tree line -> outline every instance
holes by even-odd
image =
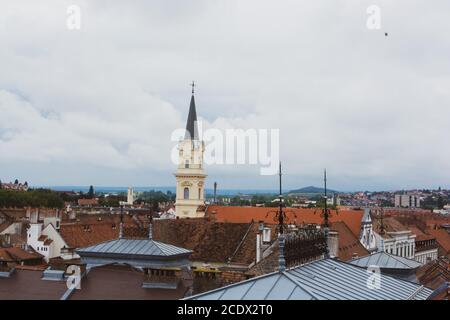
[[[64,208],[64,201],[58,194],[47,189],[35,189],[24,192],[14,190],[10,190],[0,189],[0,207],[6,207],[10,208],[15,207],[15,208],[34,207],[59,208]]]

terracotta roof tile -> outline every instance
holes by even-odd
[[[262,207],[238,206],[218,206],[214,205],[207,208],[207,216],[218,222],[245,223],[248,223],[253,220],[257,222],[261,220],[271,224],[275,223],[273,214],[269,214],[267,213],[276,210],[276,208]],[[330,219],[331,222],[340,221],[344,221],[349,228],[355,236],[359,236],[363,214],[363,210],[339,210],[337,214],[334,211]],[[321,215],[320,209],[296,208],[288,208],[285,210],[295,212],[296,218],[291,214],[288,214],[289,222],[303,223],[306,224],[310,223],[321,224],[323,219]]]
[[[232,263],[248,265],[253,262],[256,256],[256,244],[255,246],[257,228],[257,224],[243,223],[233,223],[213,222],[200,218],[195,219],[155,220],[153,226],[153,236],[155,240],[192,250],[191,260],[208,262],[227,263],[230,258]]]
[[[434,230],[436,229],[427,229],[427,233],[431,234],[436,240],[438,243],[446,252],[448,255],[450,252],[450,235],[446,230],[442,229]]]
[[[34,252],[26,251],[18,247],[9,247],[5,248],[0,248],[0,260],[17,262],[21,261],[39,259],[43,257],[43,256],[38,253]]]
[[[102,242],[118,238],[119,234],[120,219],[120,215],[86,215],[77,217],[79,221],[65,222],[60,225],[60,234],[69,246],[73,248],[78,248],[90,246]],[[124,227],[136,225],[132,218],[128,215],[124,215]]]
[[[354,254],[360,257],[368,255],[370,253],[362,245],[359,240],[348,227],[345,223],[341,221],[331,223],[331,230],[338,232],[338,236],[339,252],[338,257],[340,260],[347,261],[351,260]]]

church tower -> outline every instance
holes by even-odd
[[[203,167],[203,156],[205,147],[203,141],[199,140],[196,110],[194,95],[194,82],[192,85],[192,93],[184,140],[180,141],[178,146],[179,154],[179,161],[177,170],[175,174],[176,180],[176,201],[175,206],[176,216],[180,218],[192,218],[204,216],[204,209],[198,208],[205,205],[204,184],[206,176]]]
[[[371,215],[370,214],[370,210],[369,208],[365,208],[363,217],[361,221],[361,225],[360,240],[361,244],[370,252],[378,251],[377,250],[377,242],[373,228]]]

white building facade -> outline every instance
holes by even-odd
[[[44,228],[44,223],[32,223],[27,231],[27,245],[31,246],[34,250],[44,256],[44,258],[47,262],[52,258],[61,256],[61,249],[68,247],[66,243],[55,228],[52,223],[47,224]]]
[[[396,194],[395,197],[394,201],[395,207],[420,208],[420,198],[418,195],[410,194]]]
[[[370,210],[369,208],[365,208],[363,217],[361,223],[360,243],[370,252],[376,252],[378,248],[376,236],[372,225],[372,219],[370,215]]]

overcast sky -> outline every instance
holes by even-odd
[[[280,154],[284,165],[286,189],[321,184],[323,167],[328,167],[330,188],[342,190],[372,190],[450,186],[450,4],[449,0],[417,1],[360,1],[237,0],[67,1],[2,0],[0,6],[0,178],[4,182],[17,178],[33,185],[168,186],[175,185],[174,166],[169,157],[174,144],[170,139],[172,131],[185,125],[189,105],[191,80],[196,80],[197,113],[208,128],[280,129]],[[260,176],[259,166],[207,166],[207,188],[217,181],[220,188],[276,188],[276,176]],[[67,29],[67,7],[73,3],[81,8],[81,30]],[[374,4],[381,8],[381,30],[371,30],[366,27],[368,6]]]

